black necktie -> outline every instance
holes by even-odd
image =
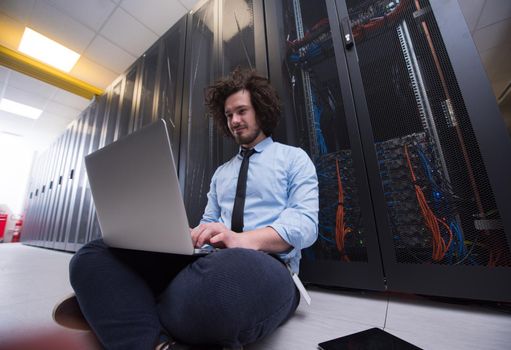
[[[232,214],[231,226],[231,230],[235,232],[242,232],[244,224],[243,222],[244,208],[246,192],[246,188],[247,176],[249,164],[249,158],[255,151],[252,149],[242,149],[241,154],[243,158],[240,170],[237,184],[236,193]]]

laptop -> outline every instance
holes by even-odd
[[[85,163],[89,182],[104,242],[109,246],[119,248],[179,254],[186,255],[203,254],[213,251],[212,246],[201,249],[195,249],[192,242],[188,221],[181,192],[166,121],[161,119],[86,156]]]

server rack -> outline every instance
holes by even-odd
[[[38,223],[40,211],[41,211],[47,208],[41,206],[38,200],[38,196],[39,192],[38,187],[47,175],[47,169],[43,166],[49,163],[44,161],[51,155],[49,155],[50,151],[47,150],[39,156],[34,162],[33,167],[39,176],[36,178],[32,177],[30,183],[27,208],[27,215],[31,215],[32,220],[28,222],[24,229],[24,235],[26,231],[29,241],[35,244],[41,239],[39,227]]]
[[[84,156],[88,151],[91,141],[91,135],[94,117],[91,106],[89,106],[82,114],[80,119],[82,123],[82,128],[80,134],[80,146],[78,155],[75,163],[73,195],[71,201],[74,205],[70,214],[67,225],[68,231],[65,250],[71,251],[75,251],[80,248],[79,241],[80,233],[79,231],[81,215],[84,207],[86,182],[85,174]]]
[[[63,136],[60,147],[60,155],[57,159],[61,160],[57,168],[58,181],[56,191],[53,193],[54,197],[50,207],[49,228],[48,230],[49,240],[44,243],[44,247],[59,249],[61,248],[59,242],[59,231],[58,229],[61,219],[63,203],[63,196],[65,192],[67,179],[65,173],[70,152],[66,151],[70,148],[71,140],[71,133],[69,127],[68,127]]]
[[[80,248],[83,244],[100,236],[100,230],[83,163],[84,156],[147,124],[161,114],[163,118],[176,120],[179,126],[181,102],[182,78],[184,63],[184,47],[186,24],[186,16],[166,33],[163,39],[154,44],[151,48],[108,88],[105,94],[98,97],[48,150],[37,158],[31,175],[39,175],[31,181],[25,224],[23,242],[56,249],[74,251]],[[175,149],[179,150],[179,128],[173,132]],[[163,72],[167,74],[164,79],[159,78]],[[171,75],[171,81],[165,80]],[[173,50],[168,50],[171,45]]]
[[[60,225],[63,244],[62,249],[67,249],[67,247],[71,242],[72,238],[70,234],[71,228],[70,223],[75,206],[78,204],[76,198],[77,172],[76,174],[77,164],[81,155],[80,152],[83,135],[84,120],[83,115],[76,122],[74,132],[74,139],[71,162],[68,173],[68,183],[65,200],[64,215]]]
[[[214,169],[234,155],[238,146],[222,137],[204,113],[203,100],[205,87],[237,66],[251,67],[269,76],[284,101],[283,118],[273,138],[306,149],[316,165],[320,182],[320,240],[303,254],[301,273],[307,282],[327,285],[509,301],[511,289],[509,279],[511,224],[510,192],[511,164],[502,154],[509,154],[511,147],[492,94],[457,3],[438,0],[284,0],[279,2],[256,0],[210,0],[186,15],[81,115],[81,120],[73,125],[34,163],[23,242],[59,249],[74,250],[101,234],[81,160],[89,153],[142,126],[159,116],[170,121],[172,144],[191,226],[197,225],[205,205],[209,181]]]
[[[196,226],[199,222],[207,202],[206,195],[209,189],[209,183],[214,170],[221,164],[234,156],[238,149],[234,142],[224,139],[213,124],[212,119],[205,116],[204,99],[204,89],[215,80],[221,77],[224,69],[231,69],[237,66],[256,68],[266,73],[264,35],[263,8],[262,1],[254,0],[214,0],[206,3],[189,14],[186,38],[186,55],[188,64],[185,68],[181,130],[181,140],[179,170],[181,186],[190,226]]]
[[[67,150],[68,155],[68,159],[64,175],[66,179],[65,184],[65,192],[62,198],[62,214],[59,222],[57,226],[59,234],[56,247],[58,249],[64,250],[69,239],[67,223],[70,211],[76,203],[70,199],[75,182],[74,176],[75,178],[74,169],[78,154],[77,155],[81,129],[82,120],[78,119],[71,124],[70,132],[71,134],[71,148]]]
[[[511,151],[509,139],[498,113],[493,96],[457,3],[434,0],[368,1],[335,1],[344,34],[353,36],[353,43],[343,43],[355,100],[361,138],[363,145],[387,284],[390,290],[458,297],[510,301],[511,285],[508,280],[511,257],[509,250],[510,208],[507,200],[511,190],[506,179],[511,178],[511,165],[509,159],[496,161],[496,155]]]
[[[511,150],[510,143],[459,8],[454,2],[418,0],[341,0],[321,2],[290,0],[281,2],[265,2],[267,31],[279,34],[268,38],[270,76],[283,96],[286,105],[285,126],[280,132],[289,142],[306,149],[316,165],[320,186],[320,234],[317,243],[303,254],[301,272],[303,279],[312,283],[343,286],[495,300],[510,300],[511,284],[508,280],[511,257],[509,250],[509,204],[505,199],[511,190],[506,181],[511,177],[509,160],[503,161],[497,155]]]
[[[96,99],[95,107],[96,117],[95,126],[92,139],[91,148],[91,152],[95,151],[103,146],[103,140],[106,129],[104,126],[106,117],[107,95],[105,93]],[[97,221],[96,214],[91,195],[90,188],[88,188],[86,198],[88,205],[84,213],[86,216],[85,220],[86,230],[85,228],[86,235],[85,242],[89,242],[99,236],[96,223]]]
[[[91,195],[86,172],[85,171],[84,158],[81,159],[82,164],[80,172],[79,182],[78,186],[81,193],[81,200],[76,212],[76,219],[74,222],[73,227],[76,231],[75,235],[74,246],[67,247],[72,251],[76,251],[86,242],[87,230],[87,220],[91,205]],[[98,116],[96,112],[97,107],[97,103],[92,103],[88,109],[87,118],[87,125],[84,155],[91,153],[93,145],[93,141],[97,132],[97,128]]]
[[[38,245],[46,246],[45,242],[49,240],[50,235],[49,228],[51,224],[51,220],[55,203],[56,192],[59,185],[57,172],[59,164],[57,156],[60,154],[62,145],[64,138],[63,134],[54,145],[50,151],[51,153],[51,162],[47,171],[48,176],[46,180],[50,180],[49,187],[50,189],[45,203],[44,204],[44,210],[42,214],[43,218],[39,227],[37,227],[39,239],[36,241]]]
[[[378,290],[384,290],[384,281],[379,247],[368,188],[364,161],[347,67],[343,52],[335,49],[340,45],[339,25],[333,3],[325,1],[310,1],[289,0],[280,2],[265,2],[267,31],[274,34],[268,38],[268,51],[271,81],[278,87],[284,103],[284,127],[278,130],[278,135],[288,143],[301,147],[308,152],[315,165],[318,174],[320,203],[318,240],[311,248],[304,250],[300,270],[301,278],[306,282],[327,285],[337,285]]]
[[[133,118],[130,124],[130,133],[137,130],[151,122],[154,118],[153,108],[155,104],[154,101],[157,100],[157,95],[155,91],[158,74],[157,75],[160,44],[159,40],[149,48],[142,56],[139,60],[139,70],[137,86],[137,98],[135,99],[137,102],[134,107],[134,113],[132,113]]]
[[[186,32],[188,16],[184,16],[162,37],[161,42],[158,85],[157,92],[158,94],[155,113],[156,117],[166,120],[169,126],[169,132],[174,159],[176,163],[176,169],[179,169],[179,159],[181,139],[181,119],[182,99],[185,59],[185,48]]]

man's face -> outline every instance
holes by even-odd
[[[227,121],[228,127],[236,142],[240,145],[247,148],[251,148],[266,137],[260,128],[257,121],[255,111],[252,105],[249,91],[245,90],[241,90],[227,97],[224,106],[224,110]]]

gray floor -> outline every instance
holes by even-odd
[[[315,349],[318,342],[346,335],[374,327],[378,327],[424,349],[511,349],[511,314],[491,309],[485,306],[461,305],[432,301],[428,298],[412,297],[369,292],[327,291],[320,289],[310,289],[312,305],[301,304],[295,316],[272,335],[263,341],[248,347],[249,350],[295,349]],[[20,329],[56,330],[60,328],[51,321],[51,310],[57,301],[72,292],[67,275],[67,266],[72,254],[17,244],[0,244],[0,337]]]

